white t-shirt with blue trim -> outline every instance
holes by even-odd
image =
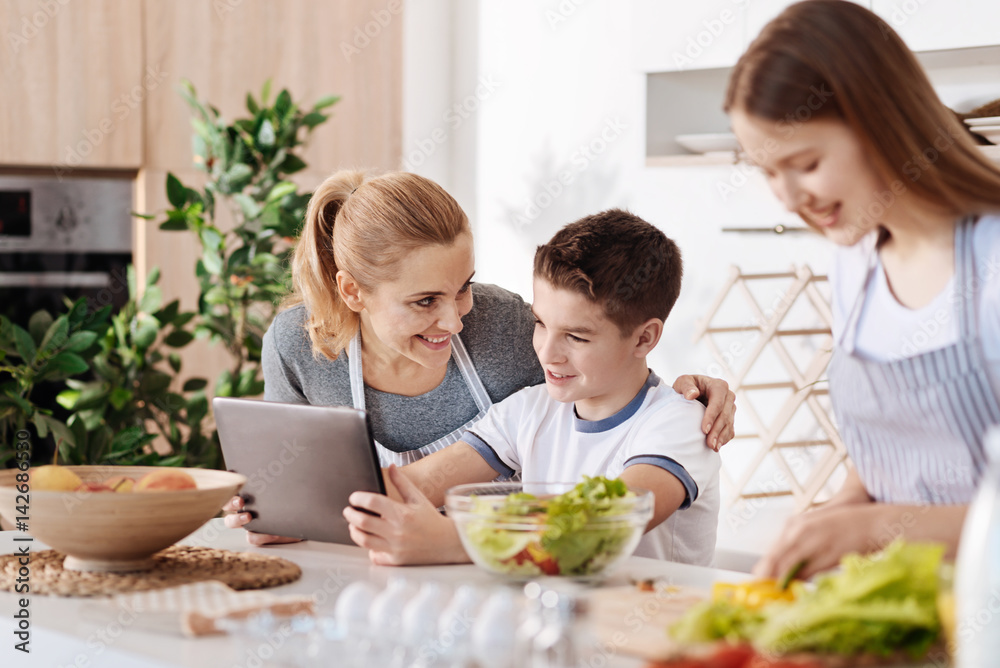
[[[544,386],[528,387],[493,405],[484,418],[463,435],[462,440],[470,444],[501,475],[511,476],[519,471],[524,482],[579,482],[584,475],[617,477],[628,467],[639,463],[657,465],[679,478],[688,494],[680,509],[644,536],[635,555],[709,566],[714,556],[720,502],[719,487],[720,455],[707,447],[701,427],[705,409],[699,402],[686,400],[651,371],[646,383],[633,400],[614,415],[596,422],[579,419],[572,404],[552,400]]]

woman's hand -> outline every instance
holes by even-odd
[[[754,568],[754,576],[780,578],[801,560],[807,563],[798,576],[804,578],[837,565],[841,557],[851,551],[865,554],[883,549],[895,539],[902,538],[909,541],[938,542],[946,546],[946,558],[952,558],[956,553],[967,508],[963,505],[937,506],[926,505],[916,506],[895,505],[873,502],[861,502],[821,507],[790,518],[786,524],[779,539]]]
[[[397,489],[402,501],[397,501],[383,495],[367,492],[355,492],[348,498],[351,505],[344,509],[343,514],[350,524],[350,534],[355,543],[368,549],[371,562],[380,565],[395,565],[469,562],[461,543],[454,522],[439,513],[417,486],[398,467],[390,466],[387,470],[390,481]]]
[[[734,437],[734,417],[736,409],[735,401],[736,397],[725,380],[702,375],[681,375],[673,385],[673,389],[689,400],[700,400],[706,407],[702,428],[706,436],[706,442],[713,450],[717,451]]]
[[[878,543],[871,537],[879,522],[880,507],[873,503],[822,507],[796,515],[788,519],[778,539],[771,547],[769,551],[754,567],[753,573],[756,577],[780,579],[800,561],[807,562],[797,576],[805,579],[816,573],[836,566],[843,555],[849,552],[865,553],[879,549]]]
[[[229,528],[241,528],[252,520],[250,513],[243,512],[244,502],[242,498],[234,495],[221,509],[227,513],[224,517],[225,525]],[[288,543],[299,542],[298,538],[279,536],[254,532],[247,530],[246,537],[249,544],[256,546],[268,544]]]

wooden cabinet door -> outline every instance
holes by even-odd
[[[0,110],[0,162],[6,165],[51,166],[59,173],[70,173],[76,168],[137,168],[142,160],[143,102],[151,90],[166,81],[163,73],[145,71],[141,46],[141,3],[134,0],[8,0],[0,6],[0,33],[4,38],[0,87],[6,95]]]

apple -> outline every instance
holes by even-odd
[[[30,482],[33,489],[39,491],[73,491],[77,489],[83,484],[79,476],[70,469],[57,465],[44,465],[32,469],[30,475]]]
[[[113,492],[113,489],[102,482],[94,481],[87,481],[89,482],[84,482],[74,491],[85,492]]]
[[[186,490],[198,488],[195,480],[187,472],[169,468],[164,468],[149,473],[138,480],[133,487],[133,492],[152,492]]]
[[[117,475],[106,479],[104,482],[105,485],[114,491],[120,493],[132,492],[134,487],[135,481],[133,478],[122,475]]]

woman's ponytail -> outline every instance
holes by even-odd
[[[340,297],[336,279],[338,268],[336,259],[334,230],[337,218],[351,194],[365,181],[365,173],[353,170],[342,170],[329,177],[317,188],[310,200],[301,236],[294,252],[292,264],[292,280],[294,292],[289,304],[305,302],[309,313],[307,325],[314,352],[334,360],[346,346],[357,327],[358,317]]]

